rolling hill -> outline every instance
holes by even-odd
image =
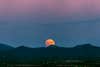
[[[7,59],[7,60],[9,63],[12,62],[24,63],[31,62],[31,61],[37,59],[35,60],[39,59],[38,60],[45,58],[48,58],[46,59],[51,58],[95,58],[100,57],[100,47],[97,47],[90,44],[82,44],[84,45],[79,45],[75,47],[71,48],[68,48],[56,46],[43,47],[37,48],[31,48],[23,46],[22,46],[15,48],[12,49],[7,51],[7,53],[6,51],[4,55]]]

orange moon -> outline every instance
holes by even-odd
[[[45,43],[47,47],[53,45],[55,45],[55,41],[52,39],[47,39],[45,42]]]

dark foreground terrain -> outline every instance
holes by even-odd
[[[2,63],[4,64],[0,64],[0,67],[100,67],[100,63],[47,63],[33,64],[12,64]]]
[[[75,47],[69,48],[54,46],[50,46],[46,48],[46,47],[35,48],[31,48],[23,46],[22,46],[15,48],[14,48],[10,46],[8,46],[4,44],[0,44],[0,67],[100,67],[100,47],[97,47],[90,44],[79,45]]]
[[[67,59],[69,58],[64,58],[50,57],[46,58],[48,57],[45,58],[44,57],[40,58],[37,58],[29,62],[25,61],[21,62],[17,60],[18,61],[7,61],[7,59],[6,59],[0,63],[0,67],[100,67],[100,62],[99,58],[87,58],[89,57],[85,58],[71,58]]]

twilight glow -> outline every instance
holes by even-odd
[[[94,45],[100,46],[99,44],[100,44],[100,23],[100,0],[0,0],[0,43],[5,43],[9,44],[13,46],[18,46],[23,45],[35,47],[42,46],[44,45],[44,40],[48,38],[52,38],[55,39],[58,45],[66,47],[66,46],[70,47],[74,46],[78,44],[89,43],[96,44]]]

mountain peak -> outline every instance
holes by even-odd
[[[97,47],[91,44],[82,44],[84,45],[79,45],[74,48],[95,48]]]
[[[46,48],[58,48],[58,46],[52,45],[51,45]]]
[[[21,49],[25,48],[29,48],[25,46],[20,46],[16,48],[21,48]]]
[[[0,43],[0,50],[6,50],[14,48],[6,44]]]

